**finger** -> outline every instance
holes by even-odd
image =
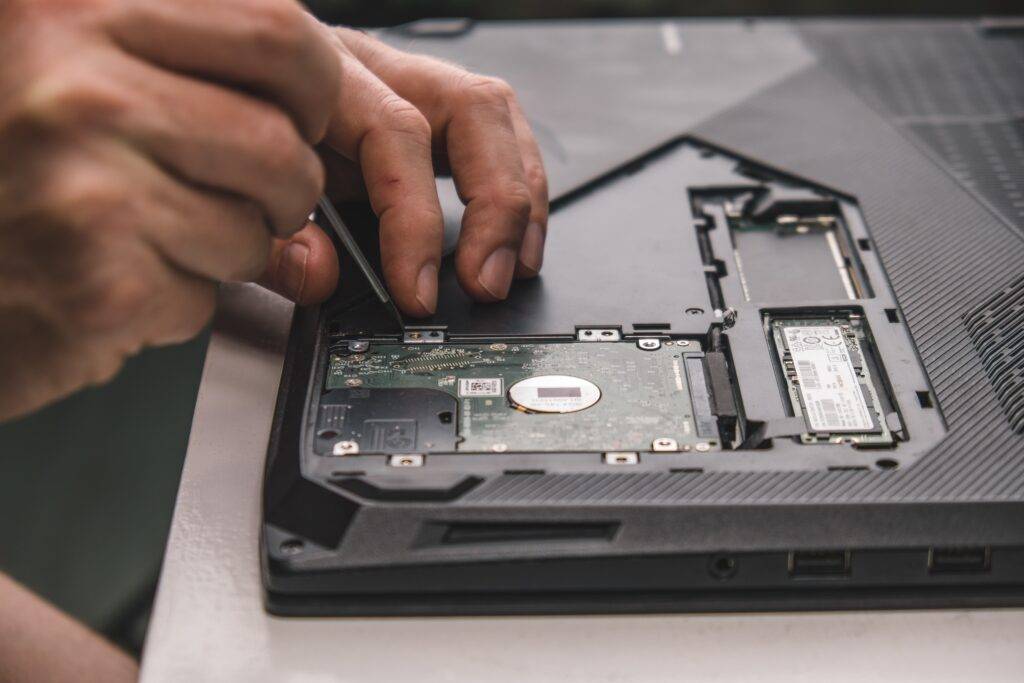
[[[447,127],[445,142],[453,179],[466,208],[456,254],[456,269],[462,287],[476,298],[483,300],[502,300],[508,295],[532,204],[510,111],[507,102],[509,92],[507,86],[497,81],[483,80],[466,87],[461,94],[463,105],[455,109]]]
[[[212,281],[194,276],[179,270],[169,268],[166,277],[166,283],[158,290],[160,294],[154,298],[152,312],[148,317],[149,328],[144,345],[159,346],[184,342],[198,335],[212,318],[216,305],[217,284]]]
[[[150,189],[147,214],[137,220],[146,238],[178,267],[196,276],[218,281],[251,281],[266,269],[271,246],[271,237],[258,207],[248,201],[222,194],[184,186],[166,175]]]
[[[267,268],[257,282],[301,305],[308,305],[326,300],[335,290],[339,276],[337,256],[332,243],[325,233],[315,224],[309,222],[305,228],[286,240],[274,240]]]
[[[76,148],[55,149],[50,142],[40,142],[41,157],[23,163],[17,188],[23,191],[24,201],[19,204],[28,225],[32,225],[32,238],[46,257],[30,269],[34,279],[52,289],[61,285],[89,298],[90,292],[74,283],[98,274],[97,264],[119,263],[132,266],[138,255],[125,251],[139,245],[159,255],[162,263],[199,278],[214,280],[251,280],[264,271],[270,247],[270,236],[259,208],[244,199],[184,184],[143,155],[118,141],[100,138]],[[103,245],[98,253],[94,245]]]
[[[325,130],[339,82],[339,61],[326,30],[292,0],[173,0],[162,2],[120,2],[107,21],[109,31],[116,42],[131,53],[170,69],[232,83],[261,94],[287,107],[307,141],[318,142]]]
[[[317,150],[326,173],[325,188],[324,192],[336,203],[366,201],[368,197],[364,180],[359,166],[354,162],[344,157],[326,145],[320,145]]]
[[[396,95],[349,54],[342,70],[341,92],[345,93],[343,102],[339,100],[324,143],[359,164],[371,205],[380,220],[380,238],[383,271],[395,301],[404,312],[418,317],[432,314],[436,308],[438,267],[440,262],[443,231],[443,219],[437,194],[431,157],[431,135],[429,125],[417,109]]]
[[[546,240],[549,208],[548,185],[546,173],[538,144],[517,99],[513,97],[509,102],[514,130],[519,144],[526,182],[531,196],[531,207],[529,219],[521,244],[515,273],[516,277],[525,278],[535,277],[539,273],[543,263],[544,248]]]
[[[88,183],[107,183],[111,186],[131,187],[118,201],[118,209],[104,212],[103,222],[108,231],[139,231],[145,240],[177,268],[201,278],[219,281],[249,281],[259,276],[265,269],[270,250],[271,238],[260,208],[248,200],[198,187],[184,184],[148,159],[141,156],[127,157],[119,150],[112,150],[113,144],[108,144],[105,149],[98,147],[95,152],[108,162],[103,171],[93,171],[91,165],[80,172],[95,175]],[[76,171],[65,169],[65,177]],[[78,183],[72,176],[67,182]]]
[[[462,287],[478,300],[491,301],[505,298],[517,268],[523,239],[532,210],[532,196],[524,168],[524,159],[539,160],[539,152],[520,149],[532,141],[524,118],[521,122],[522,145],[517,136],[517,127],[509,102],[515,100],[511,89],[502,81],[473,75],[455,66],[427,57],[400,52],[366,35],[346,29],[338,29],[338,36],[374,73],[424,112],[436,137],[434,141],[437,153],[446,160],[466,208],[456,259],[457,270]],[[538,247],[535,230],[529,246],[531,255]],[[546,213],[546,205],[535,213],[539,221]],[[536,258],[529,262],[539,268]]]
[[[211,319],[214,310],[217,285],[213,281],[190,274],[174,266],[160,252],[144,242],[119,240],[111,233],[102,237],[97,245],[97,250],[107,252],[107,256],[95,260],[95,269],[87,280],[80,282],[79,292],[72,294],[80,299],[81,314],[71,316],[70,323],[91,332],[80,335],[83,344],[91,344],[92,368],[99,374],[89,379],[94,382],[107,380],[128,356],[133,355],[146,346],[180,343],[197,335]],[[108,226],[93,226],[102,230]]]
[[[289,118],[279,109],[253,97],[159,69],[138,60],[127,60],[115,55],[103,55],[105,70],[82,72],[78,85],[68,86],[66,109],[79,108],[79,119],[91,119],[88,124],[106,129],[149,154],[158,163],[188,182],[248,198],[261,207],[274,231],[283,237],[301,228],[323,187],[324,169],[315,152],[300,136]],[[75,88],[88,88],[88,95],[76,95]]]

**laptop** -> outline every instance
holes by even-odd
[[[323,306],[296,310],[268,454],[263,503],[262,558],[267,610],[279,615],[576,613],[934,607],[1024,604],[1024,124],[1024,34],[1014,21],[647,21],[504,23],[422,22],[379,34],[399,47],[437,55],[507,79],[518,90],[545,153],[553,199],[544,271],[536,280],[517,282],[503,304],[474,304],[459,289],[450,263],[442,269],[438,310],[433,318],[398,328],[344,255],[340,290]],[[342,212],[371,260],[377,259],[375,218],[366,206],[348,205]],[[455,231],[461,209],[447,180],[439,181],[447,220]]]

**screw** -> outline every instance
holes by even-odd
[[[504,452],[508,450],[507,444],[499,443],[497,444],[493,444],[491,448],[492,452]]]
[[[289,539],[281,543],[279,547],[280,552],[285,555],[292,556],[301,553],[304,547],[304,543],[298,539]]]
[[[504,351],[508,348],[507,344],[501,343],[495,343],[491,344],[489,348],[494,351]]]
[[[363,384],[363,380],[359,378],[350,378],[345,380],[345,385],[349,387],[358,387]]]
[[[334,455],[353,455],[359,453],[359,446],[356,441],[348,440],[343,440],[334,444],[333,451],[332,451]]]

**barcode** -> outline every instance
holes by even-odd
[[[830,426],[842,426],[836,407],[835,399],[819,399],[819,405],[823,414],[825,423]]]
[[[474,378],[472,379],[459,379],[459,395],[463,397],[496,397],[502,395],[502,378]]]
[[[810,360],[800,360],[796,363],[798,364],[800,378],[804,387],[808,389],[816,389],[820,387],[817,371],[815,366]]]

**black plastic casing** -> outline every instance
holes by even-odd
[[[457,339],[570,339],[578,326],[615,327],[628,339],[649,335],[686,339],[707,347],[715,329],[725,338],[737,402],[747,425],[780,423],[790,415],[764,328],[765,317],[853,312],[866,320],[905,438],[891,451],[801,444],[782,436],[764,448],[701,453],[641,453],[638,465],[608,466],[600,453],[427,454],[423,467],[395,468],[381,455],[322,457],[309,447],[331,340],[393,335],[357,283],[347,283],[329,305],[296,311],[271,438],[264,495],[263,560],[268,610],[282,615],[531,613],[1024,605],[1024,442],[1007,419],[979,348],[962,322],[988,309],[1024,264],[1024,242],[943,170],[819,67],[809,67],[623,165],[555,195],[545,270],[540,279],[517,284],[507,304],[475,305],[460,293],[449,262],[442,270],[441,308],[430,322]],[[743,297],[721,225],[693,211],[695,196],[751,184],[745,167],[834,197],[872,292],[858,300],[775,300]],[[351,207],[347,215],[373,255],[372,220]],[[736,312],[735,324],[726,327],[716,309],[723,304]],[[702,230],[721,269],[700,249]]]

